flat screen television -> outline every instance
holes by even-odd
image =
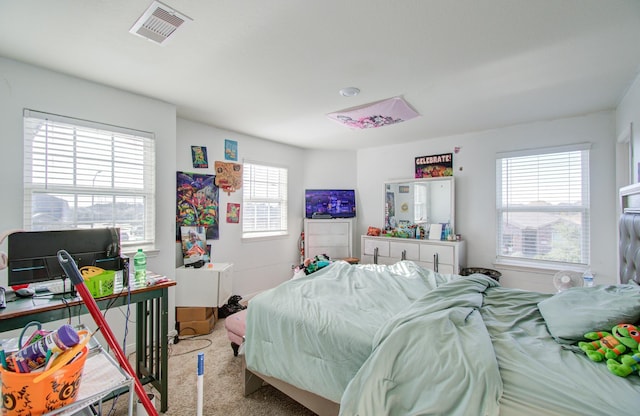
[[[355,190],[333,189],[307,189],[305,192],[305,218],[351,218],[356,216],[356,207]]]
[[[119,270],[123,268],[120,252],[119,238],[120,233],[118,228],[102,228],[100,229],[64,230],[56,231],[33,231],[17,232],[9,235],[7,240],[8,270],[8,286],[17,286],[65,278],[65,273],[61,267],[57,258],[57,251],[64,249],[71,255],[79,268],[86,266],[95,266],[108,270]]]

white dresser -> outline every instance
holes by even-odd
[[[233,264],[229,263],[215,263],[211,264],[205,264],[202,268],[184,267],[176,268],[176,281],[175,306],[180,307],[218,307],[224,305],[232,294],[232,278]]]
[[[402,238],[361,236],[361,250],[360,263],[393,264],[402,260],[411,260],[422,266],[441,273],[450,274],[458,274],[462,268],[466,267],[466,260],[465,241],[421,240]]]
[[[317,255],[327,254],[331,259],[342,259],[352,257],[352,242],[353,218],[346,218],[342,219],[304,219],[305,246],[305,258],[312,258]]]

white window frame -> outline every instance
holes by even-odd
[[[152,133],[26,109],[23,113],[24,119],[24,201],[23,224],[25,230],[58,230],[119,227],[122,247],[133,246],[151,248],[155,246],[155,139]]]
[[[288,235],[288,168],[262,162],[250,161],[243,161],[243,203],[241,216],[242,220],[242,239],[283,236]],[[278,215],[268,217],[260,219],[257,214],[257,207],[266,207],[276,208]]]
[[[515,152],[501,153],[496,156],[496,264],[527,268],[552,270],[565,269],[582,270],[590,265],[590,225],[589,166],[590,144],[586,143],[566,146],[534,149]],[[563,242],[570,241],[562,236],[552,224],[547,229],[545,237],[550,235],[555,238],[545,239],[549,252],[539,254],[540,242],[536,240],[535,247],[527,246],[524,237],[517,237],[517,233],[507,233],[510,224],[502,219],[511,214],[536,218],[538,226],[526,230],[522,230],[522,220],[520,228],[523,236],[525,231],[533,232],[533,228],[540,232],[541,216],[567,223],[572,219],[579,220],[578,233],[578,241],[565,246],[578,253],[573,260],[568,255],[562,260],[558,254],[549,254],[552,250],[560,248]],[[515,252],[509,253],[509,235],[513,239],[511,246]],[[512,215],[511,229],[519,229],[514,224]],[[553,195],[550,191],[557,191]]]

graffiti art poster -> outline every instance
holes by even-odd
[[[202,226],[206,228],[206,240],[219,239],[219,189],[215,182],[215,175],[211,175],[182,172],[177,172],[177,203],[176,220],[177,224],[176,237],[176,241],[180,241],[179,231],[181,226]]]

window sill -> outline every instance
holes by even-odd
[[[160,254],[160,250],[150,246],[146,247],[143,246],[139,247],[121,247],[121,254],[132,259],[137,252],[138,248],[142,248],[143,252],[149,257],[156,257]]]
[[[498,259],[493,262],[494,267],[505,270],[509,270],[533,273],[548,275],[552,275],[561,270],[567,270],[582,273],[589,267],[585,265],[573,265],[558,263],[542,264],[535,262],[529,262],[521,260],[515,261],[511,261],[503,259]]]
[[[262,232],[260,233],[244,233],[242,236],[242,242],[256,242],[263,241],[280,239],[284,239],[289,237],[289,232],[278,232],[266,233]]]

